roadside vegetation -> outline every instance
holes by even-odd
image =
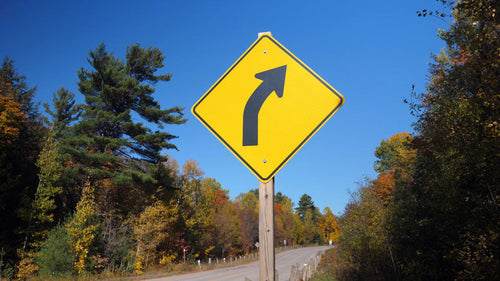
[[[155,84],[170,81],[171,74],[162,72],[165,57],[159,49],[136,44],[127,47],[125,58],[116,57],[103,43],[88,53],[89,64],[78,71],[78,90],[85,100],[83,104],[76,104],[76,95],[63,88],[56,91],[51,104],[44,104],[45,116],[33,101],[36,89],[28,86],[26,77],[18,73],[13,60],[6,57],[0,68],[0,210],[0,279],[92,279],[102,277],[136,276],[152,270],[164,272],[182,272],[198,265],[198,261],[206,263],[250,256],[257,252],[258,228],[258,190],[251,190],[231,199],[227,187],[223,187],[216,179],[205,177],[196,160],[189,160],[181,165],[165,152],[176,148],[176,137],[165,130],[171,126],[185,124],[184,109],[176,106],[164,109],[154,98]],[[290,198],[279,192],[275,197],[276,246],[319,244],[337,241],[340,235],[337,219],[328,207],[320,212],[309,195],[304,194],[296,205]]]
[[[44,104],[45,115],[34,101],[37,87],[28,87],[28,78],[17,72],[14,61],[6,57],[0,68],[0,234],[0,279],[89,280],[104,277],[144,276],[148,271],[175,272],[187,270],[201,261],[247,256],[255,252],[258,235],[258,190],[251,190],[231,199],[227,189],[214,178],[206,177],[195,159],[180,164],[165,152],[176,148],[176,136],[165,131],[172,126],[185,124],[184,109],[177,106],[165,108],[154,99],[155,84],[171,80],[171,74],[163,72],[165,55],[158,49],[137,44],[128,46],[124,58],[116,57],[103,43],[88,53],[88,64],[78,71],[78,90],[85,103],[77,104],[75,94],[64,88],[55,91],[51,104]],[[435,54],[429,68],[426,93],[413,93],[407,101],[415,120],[413,133],[402,132],[384,139],[375,150],[375,179],[363,179],[340,217],[336,217],[328,207],[320,211],[310,196],[305,193],[296,204],[283,193],[275,195],[276,245],[297,245],[335,243],[335,247],[326,252],[315,280],[496,280],[500,274],[500,21],[500,7],[497,0],[437,0],[443,4],[443,11],[418,11],[420,17],[435,17],[449,22],[449,28],[437,34],[446,43],[441,53]]]
[[[439,30],[439,36],[446,44],[441,53],[433,56],[434,61],[430,66],[426,93],[414,93],[408,103],[416,120],[413,134],[401,133],[382,141],[375,151],[376,161],[374,167],[378,175],[375,179],[363,179],[338,221],[343,234],[335,248],[325,255],[320,272],[314,280],[496,280],[500,274],[500,126],[500,4],[494,0],[458,1],[439,0],[444,6],[443,11],[419,11],[418,16],[433,16],[449,21],[449,30]]]

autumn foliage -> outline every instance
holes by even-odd
[[[420,11],[418,16],[437,15],[449,19],[449,30],[439,30],[439,36],[446,44],[441,53],[433,56],[434,62],[430,64],[427,91],[421,94],[413,93],[409,103],[411,112],[415,117],[414,134],[400,133],[382,141],[375,151],[376,161],[374,167],[378,174],[375,180],[367,179],[362,182],[340,218],[340,225],[343,234],[335,251],[329,254],[336,259],[330,259],[329,273],[339,280],[497,280],[500,275],[500,137],[499,130],[500,110],[500,22],[498,1],[489,0],[463,1],[440,0],[446,11]]]
[[[0,78],[0,142],[0,147],[5,147],[11,144],[17,140],[20,131],[20,127],[25,126],[27,122],[27,116],[22,110],[22,105],[14,100],[14,96],[11,89],[11,83],[2,81],[1,76]]]
[[[144,48],[137,44],[128,47],[125,60],[118,59],[101,44],[89,53],[89,68],[78,70],[79,91],[85,99],[85,104],[76,104],[76,95],[63,88],[53,94],[52,104],[43,104],[49,117],[41,117],[32,99],[36,89],[27,87],[26,77],[18,74],[12,60],[5,58],[0,71],[0,221],[4,227],[0,228],[0,278],[28,279],[33,278],[76,278],[104,272],[120,275],[141,274],[150,269],[171,269],[174,265],[249,255],[257,251],[258,233],[258,189],[230,198],[229,191],[214,178],[206,177],[195,160],[188,160],[181,167],[165,150],[178,148],[173,142],[177,137],[166,132],[164,127],[184,123],[183,108],[175,107],[163,109],[153,96],[155,83],[168,81],[172,74],[156,74],[163,66],[164,55],[158,48]],[[276,246],[336,242],[340,234],[336,218],[327,207],[322,215],[307,194],[299,201],[296,209],[293,200],[278,192],[275,203],[276,219]]]

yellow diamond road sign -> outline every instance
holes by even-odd
[[[192,108],[192,113],[238,158],[263,182],[268,182],[344,103],[344,97],[272,37],[268,35],[262,35],[250,47],[202,97]]]

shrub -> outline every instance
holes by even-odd
[[[37,256],[37,260],[39,267],[39,272],[40,276],[61,276],[71,274],[74,260],[69,243],[69,237],[64,226],[58,226],[52,230]]]

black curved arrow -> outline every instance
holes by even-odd
[[[286,72],[286,65],[255,74],[255,77],[263,81],[255,90],[247,102],[244,110],[243,123],[243,146],[254,146],[258,144],[258,118],[259,112],[263,104],[272,92],[275,92],[280,99],[283,95]]]

